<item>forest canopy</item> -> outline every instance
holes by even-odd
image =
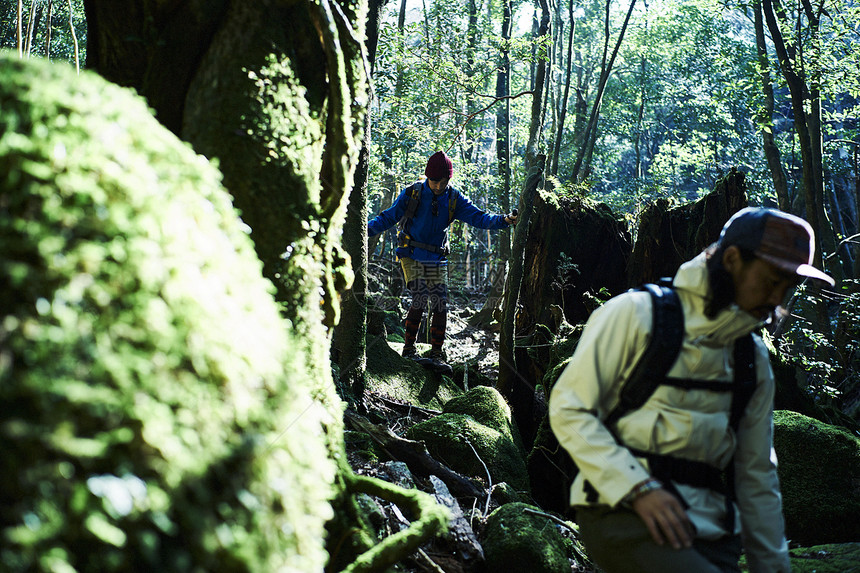
[[[764,69],[757,53],[755,15],[757,3],[661,0],[646,2],[560,2],[552,7],[550,36],[536,39],[533,21],[540,17],[538,6],[525,2],[512,3],[510,38],[503,33],[504,2],[434,3],[406,3],[404,25],[397,25],[398,3],[385,3],[376,59],[371,193],[380,193],[389,176],[400,182],[415,176],[434,147],[451,150],[459,160],[457,178],[477,192],[499,185],[495,146],[499,109],[510,104],[511,164],[517,190],[523,179],[521,160],[528,135],[529,111],[537,58],[548,60],[543,113],[542,146],[549,155],[560,150],[549,171],[563,186],[576,188],[633,215],[648,201],[661,196],[687,202],[712,189],[714,182],[734,165],[744,169],[755,201],[777,203],[772,176],[762,149],[761,132],[771,133],[788,177],[788,201],[801,201],[802,169],[789,94],[769,38]],[[785,35],[798,28],[800,36],[788,38],[820,98],[823,131],[832,142],[824,147],[827,171],[834,177],[850,176],[857,118],[857,8],[841,1],[816,4],[815,9],[824,13],[814,30],[804,14],[784,14]],[[631,3],[634,7],[600,105],[593,152],[575,178],[573,171],[584,123],[592,109],[607,51],[613,49]],[[495,92],[503,57],[510,59],[510,81],[503,95]],[[767,89],[774,91],[773,112],[765,114]]]

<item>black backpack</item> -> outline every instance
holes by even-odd
[[[639,288],[648,292],[652,301],[652,336],[643,354],[620,393],[619,402],[603,423],[611,429],[619,419],[631,411],[640,408],[662,383],[690,389],[706,389],[718,391],[725,389],[725,383],[667,378],[667,374],[677,359],[683,342],[684,328],[683,313],[679,297],[668,279],[663,279],[660,284],[646,284]],[[730,417],[732,428],[736,431],[744,411],[756,387],[754,344],[751,334],[739,338],[735,343],[735,378],[732,389],[733,396]]]

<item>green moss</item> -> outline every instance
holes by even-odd
[[[503,397],[496,389],[486,386],[478,386],[464,394],[453,398],[444,405],[443,412],[469,415],[476,421],[505,435],[524,453],[524,449],[519,432],[513,420],[511,409]]]
[[[371,477],[354,475],[349,480],[349,491],[370,494],[395,504],[404,510],[413,520],[408,527],[390,535],[358,557],[344,569],[344,573],[369,573],[386,570],[416,551],[422,545],[438,534],[445,534],[450,514],[446,507],[436,502],[435,498],[418,490],[407,490],[381,480]]]
[[[463,414],[444,413],[431,419],[413,426],[406,434],[411,439],[424,441],[432,455],[453,469],[468,476],[486,480],[486,474],[489,469],[493,484],[506,482],[518,490],[525,491],[529,489],[527,472],[521,450],[514,442],[508,434],[479,423],[473,417]]]
[[[556,210],[561,210],[561,206],[559,202],[559,197],[555,192],[548,190],[544,189],[540,189],[537,191],[539,200],[543,201],[546,204],[553,207]]]
[[[538,509],[523,503],[511,503],[502,506],[489,515],[486,523],[482,541],[486,559],[486,570],[491,571],[503,571],[507,573],[555,573],[571,570],[564,541],[555,523],[546,517],[529,513],[527,509]]]
[[[852,543],[816,545],[816,546],[798,548],[790,550],[792,573],[851,573],[860,571],[860,543]],[[742,572],[749,571],[746,556],[742,556],[740,563]]]
[[[494,380],[482,373],[477,358],[472,360],[461,362],[456,362],[451,365],[454,371],[452,377],[457,386],[461,388],[474,388],[478,386],[484,386],[493,387],[495,384]]]
[[[492,490],[492,497],[499,505],[503,505],[509,503],[529,501],[528,495],[522,495],[506,482],[502,482],[498,484],[495,484]]]
[[[847,573],[860,571],[860,542],[839,544],[830,544],[794,549],[790,551],[792,569],[793,573]]]
[[[453,397],[462,393],[461,389],[456,386],[450,378],[433,373],[414,362],[404,358],[381,337],[367,337],[367,352],[366,389],[425,408],[439,409]]]
[[[307,400],[314,387],[306,362],[274,302],[272,284],[261,277],[261,265],[215,168],[157,123],[140,98],[93,75],[37,60],[23,61],[2,52],[0,59],[0,318],[0,442],[0,467],[17,469],[0,481],[0,560],[8,571],[127,571],[131,570],[210,571],[320,570],[325,562],[323,527],[332,512],[328,500],[336,471],[320,431],[339,422],[321,404]]]
[[[344,441],[348,450],[353,454],[358,456],[367,463],[375,463],[379,461],[380,453],[377,445],[369,435],[363,432],[349,431],[344,431]]]
[[[829,542],[846,542],[860,539],[860,494],[855,487],[860,477],[860,440],[845,430],[794,412],[776,411],[774,417],[775,426],[774,445],[779,461],[778,470],[782,493],[787,536],[792,541],[806,545]]]

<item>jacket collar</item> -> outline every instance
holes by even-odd
[[[712,320],[704,315],[705,305],[711,296],[711,292],[706,265],[705,253],[700,254],[682,265],[675,276],[673,283],[681,296],[685,317],[685,327],[687,336],[707,345],[719,346],[728,344],[734,340],[755,330],[763,325],[765,322],[742,310],[734,302],[722,310]]]

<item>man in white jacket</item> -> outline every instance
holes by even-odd
[[[752,572],[782,573],[790,570],[772,438],[773,376],[766,349],[759,336],[753,334],[755,388],[736,426],[730,425],[735,341],[757,330],[768,320],[798,281],[807,277],[833,285],[833,279],[812,266],[814,246],[812,229],[804,220],[772,209],[748,208],[736,213],[723,229],[719,241],[680,268],[673,281],[683,312],[684,337],[678,357],[646,403],[607,424],[607,416],[616,408],[621,390],[644,352],[652,333],[653,303],[647,291],[631,291],[612,299],[591,315],[570,362],[551,391],[549,413],[552,430],[579,468],[569,497],[588,553],[606,573],[632,572],[679,573],[739,572],[738,560],[743,546]],[[687,385],[669,383],[669,379],[685,381]],[[703,488],[702,481],[716,486]]]

